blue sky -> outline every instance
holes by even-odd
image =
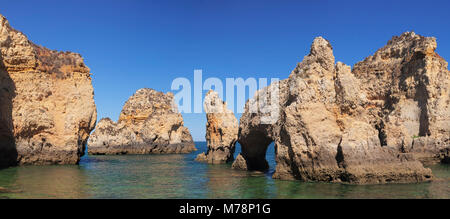
[[[391,37],[412,30],[421,35],[436,37],[438,42],[437,52],[446,59],[450,59],[450,3],[446,1],[319,1],[292,1],[178,0],[153,1],[145,0],[67,0],[63,1],[49,0],[14,0],[0,3],[0,13],[8,18],[13,27],[23,32],[35,43],[53,49],[81,53],[93,74],[93,83],[98,114],[98,118],[109,117],[116,120],[125,101],[139,88],[147,87],[166,92],[170,90],[172,80],[178,77],[185,77],[193,80],[193,69],[203,69],[203,78],[216,77],[223,79],[228,77],[287,78],[290,72],[303,58],[309,51],[309,47],[315,36],[322,36],[329,40],[333,46],[336,60],[352,65],[370,55],[385,44]],[[206,119],[204,114],[184,114],[185,125],[190,129],[195,140],[204,140]]]

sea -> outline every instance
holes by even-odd
[[[383,198],[419,199],[450,198],[450,165],[438,164],[430,166],[435,176],[435,181],[424,183],[371,185],[354,185],[334,183],[316,182],[288,181],[272,179],[275,167],[274,150],[273,145],[269,146],[266,158],[271,166],[267,173],[241,171],[231,169],[231,164],[211,165],[194,161],[198,153],[206,151],[206,142],[196,142],[196,146],[199,150],[189,154],[147,155],[86,155],[82,157],[79,165],[29,166],[12,167],[0,170],[0,198],[4,199],[27,198],[79,198],[88,199],[92,198],[107,199],[179,199],[183,198],[194,199],[212,198],[225,199],[238,199],[242,198],[257,199],[338,199]],[[240,147],[238,143],[235,156],[239,153]]]

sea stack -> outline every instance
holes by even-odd
[[[0,124],[0,167],[29,164],[39,165],[52,164],[77,164],[82,155],[89,135],[96,123],[96,108],[93,97],[94,93],[91,81],[90,69],[85,65],[81,56],[75,53],[54,51],[34,44],[28,40],[24,34],[12,28],[6,18],[0,15]]]
[[[220,99],[219,94],[211,90],[205,95],[204,107],[207,119],[206,129],[207,151],[208,152],[199,154],[196,159],[197,161],[206,162],[212,164],[220,164],[232,161],[238,136],[238,122],[232,111],[228,109],[226,103]]]
[[[150,154],[173,153],[188,153],[196,150],[193,140],[187,128],[183,126],[183,119],[181,114],[177,111],[177,107],[174,102],[173,96],[170,92],[166,94],[147,88],[139,89],[139,90],[127,100],[121,112],[118,122],[115,122],[108,118],[101,119],[88,141],[88,153],[100,155],[105,154]]]
[[[233,164],[233,168],[248,170],[266,170],[268,166],[265,157],[266,150],[270,143],[275,142],[277,166],[273,178],[364,184],[417,182],[429,181],[433,177],[430,169],[424,167],[419,161],[445,159],[450,142],[450,83],[447,62],[436,53],[436,38],[424,37],[411,32],[406,32],[400,36],[394,37],[373,55],[358,63],[352,68],[342,63],[335,63],[332,47],[328,41],[321,37],[316,38],[311,47],[310,54],[295,68],[287,79],[258,91],[254,98],[248,101],[240,122],[239,141],[242,147],[242,152]],[[279,116],[272,121],[261,123],[265,114],[249,111],[250,106],[270,95],[272,90],[279,90],[278,100],[276,104],[263,104],[261,111],[270,111]]]

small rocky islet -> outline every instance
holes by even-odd
[[[193,140],[189,131],[183,124],[183,119],[174,103],[173,94],[170,92],[166,94],[147,88],[140,89],[127,100],[121,112],[117,123],[108,118],[101,119],[97,125],[95,130],[91,135],[88,141],[88,153],[93,155],[114,154],[151,154],[174,153],[189,153],[196,150]]]
[[[206,162],[212,164],[220,164],[229,162],[234,160],[235,145],[238,139],[238,121],[232,111],[227,108],[226,102],[222,101],[217,93],[211,90],[205,95],[204,107],[207,119],[206,130],[207,152],[199,154],[196,159],[197,161]]]
[[[422,165],[426,162],[449,162],[450,140],[450,84],[448,63],[435,52],[437,46],[435,38],[420,36],[410,31],[399,36],[393,37],[387,45],[353,67],[335,61],[331,44],[321,36],[314,40],[310,52],[292,72],[288,78],[258,91],[255,96],[247,102],[245,110],[239,122],[214,91],[210,91],[205,98],[207,152],[199,155],[196,160],[213,164],[233,162],[232,169],[265,171],[268,167],[265,156],[268,145],[274,142],[275,148],[276,168],[273,178],[364,184],[421,182],[433,180],[432,171]],[[57,52],[34,44],[22,33],[12,28],[4,17],[0,15],[0,114],[0,167],[22,165],[77,164],[84,153],[87,143],[90,154],[126,154],[187,153],[197,150],[188,129],[184,126],[182,117],[173,101],[173,94],[160,92],[146,88],[138,90],[124,105],[119,120],[115,122],[108,118],[101,119],[96,126],[97,115],[90,71],[79,54],[68,52]],[[249,111],[249,105],[265,98],[276,85],[279,90],[280,103],[263,106],[280,114],[273,123],[261,123],[265,114]],[[234,161],[233,156],[236,142],[240,143],[242,151]]]

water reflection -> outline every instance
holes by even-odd
[[[91,186],[89,193],[96,198],[176,198],[185,193],[185,187],[183,184],[182,172],[185,165],[183,155],[126,155],[124,156],[92,156],[87,159],[94,159],[98,160],[94,163],[87,160],[80,165],[84,171],[88,171],[96,174],[90,174],[87,181]]]
[[[232,170],[230,164],[224,165],[210,165],[193,161],[197,154],[202,152],[207,145],[200,145],[198,152],[185,155],[141,155],[107,156],[87,156],[82,158],[79,166],[28,166],[11,168],[0,170],[0,198],[225,198],[249,198],[253,199],[270,198],[450,198],[450,172],[449,165],[436,165],[431,167],[436,178],[432,183],[380,185],[350,185],[323,183],[308,183],[296,181],[289,181],[273,180],[271,176],[275,165],[273,147],[269,147],[267,157],[271,170],[267,173],[257,173]]]
[[[284,181],[276,180],[275,185],[277,192],[276,198],[345,198],[349,199],[364,198],[446,198],[450,198],[450,174],[448,165],[439,165],[439,164],[431,167],[437,179],[430,183],[398,184],[374,185],[353,185],[329,183],[308,183],[296,181]]]
[[[264,174],[258,173],[249,173],[241,171],[232,170],[230,165],[208,165],[207,174],[208,181],[206,184],[207,194],[207,198],[268,198],[272,196],[269,190],[270,184]]]
[[[25,167],[20,167],[10,168],[0,174],[1,182],[2,187],[8,188],[8,193],[4,194],[6,197],[13,198],[87,198],[86,194],[84,193],[85,177],[78,166],[53,166],[49,167],[31,166],[27,166]]]

